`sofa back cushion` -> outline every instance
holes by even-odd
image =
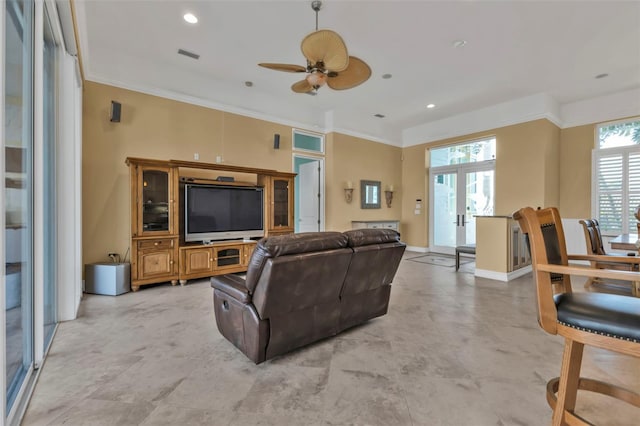
[[[309,233],[291,234],[279,236],[267,237],[260,240],[255,248],[249,263],[246,278],[246,284],[248,291],[252,294],[255,290],[267,260],[283,256],[313,252],[324,250],[345,248],[347,245],[347,237],[341,233],[337,232],[311,232]]]
[[[375,289],[391,283],[399,266],[406,245],[400,241],[400,236],[396,231],[389,229],[360,229],[344,232],[348,239],[348,244],[354,252],[342,290],[340,295],[349,295],[361,293]]]
[[[247,286],[253,293],[253,302],[259,315],[263,319],[286,314],[295,311],[326,303],[335,303],[338,307],[340,291],[352,256],[352,250],[346,247],[348,237],[336,232],[320,232],[272,237],[261,240],[255,250],[247,274]]]

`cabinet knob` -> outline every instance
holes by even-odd
[[[175,262],[172,260],[168,263],[172,264]]]
[[[158,246],[159,244],[159,242],[154,242],[154,246]]]

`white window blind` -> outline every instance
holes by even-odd
[[[625,181],[624,172],[624,156],[621,154],[614,154],[602,155],[606,153],[602,151],[596,151],[595,155],[596,197],[595,201],[598,219],[602,230],[605,231],[619,233],[623,231],[623,209],[624,187],[623,182]]]
[[[634,214],[640,203],[640,120],[636,119],[598,125],[596,148],[593,153],[593,176],[592,195],[594,216],[599,220],[602,231],[611,235],[623,233],[635,233],[637,221]]]
[[[634,214],[636,209],[640,204],[640,152],[629,153],[628,168],[628,197],[629,201],[628,206],[628,231],[632,233],[637,232],[637,221]]]

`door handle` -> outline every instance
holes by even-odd
[[[462,225],[464,228],[465,224],[465,215],[463,214],[464,215],[460,215],[462,219]]]
[[[456,226],[460,226],[460,215],[457,215]]]

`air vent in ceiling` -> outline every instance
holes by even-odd
[[[379,114],[374,114],[374,117],[380,118],[384,118],[386,116],[382,114],[377,113]]]
[[[183,49],[179,49],[178,51],[178,55],[179,54],[198,60],[200,56],[200,55]]]

